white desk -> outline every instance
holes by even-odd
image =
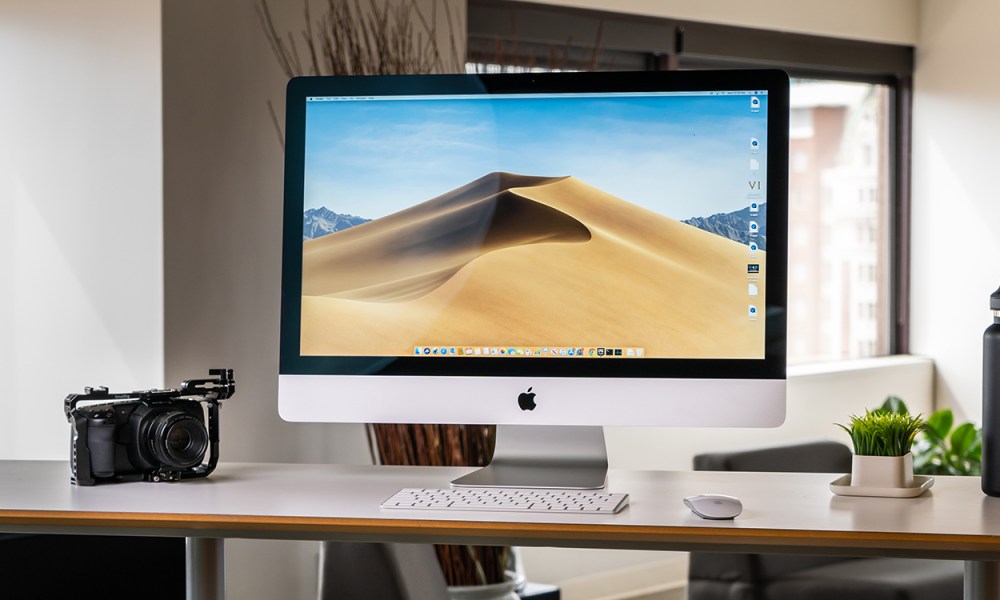
[[[618,515],[526,515],[522,513],[381,510],[378,503],[402,487],[447,487],[449,481],[469,468],[375,467],[329,465],[223,464],[208,478],[173,484],[136,483],[83,487],[71,486],[66,462],[0,461],[0,531],[15,532],[176,536],[189,538],[189,597],[207,598],[222,595],[222,540],[226,537],[414,542],[750,552],[799,553],[940,558],[966,561],[966,599],[1000,599],[1000,528],[1000,500],[982,495],[978,478],[938,477],[931,491],[916,499],[840,497],[829,492],[830,474],[776,474],[728,472],[610,472],[608,490],[630,493],[631,505]],[[695,516],[680,502],[684,496],[708,492],[732,494],[743,499],[744,513],[733,521],[706,521]]]

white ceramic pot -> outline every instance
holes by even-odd
[[[473,586],[452,586],[448,587],[448,597],[452,600],[520,600],[516,592],[517,582],[512,579],[509,579],[503,582],[492,584]]]
[[[910,488],[914,484],[912,454],[908,453],[903,456],[895,457],[854,455],[852,462],[851,486],[856,486],[874,488]]]

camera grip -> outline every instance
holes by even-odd
[[[115,444],[114,439],[115,425],[111,420],[91,420],[88,425],[88,449],[90,453],[91,465],[91,471],[94,477],[109,477],[115,475],[115,463],[114,456]]]

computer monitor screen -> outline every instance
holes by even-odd
[[[778,71],[574,73],[296,78],[288,86],[279,407],[282,417],[295,421],[479,423],[570,425],[775,426],[784,418],[788,80]]]

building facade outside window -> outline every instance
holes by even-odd
[[[789,259],[788,362],[809,362],[886,355],[890,352],[889,223],[888,128],[889,90],[885,85],[847,82],[792,79],[790,98],[789,185]]]

